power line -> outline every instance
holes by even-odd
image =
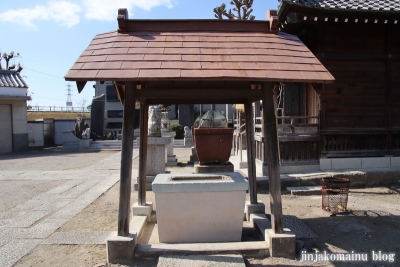
[[[38,71],[25,67],[22,68],[27,69],[31,71],[39,73],[45,75],[57,78],[62,78],[63,79],[65,78],[61,77],[45,73]]]

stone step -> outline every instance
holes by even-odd
[[[165,243],[151,244],[138,244],[135,249],[136,256],[143,257],[157,257],[161,255],[179,255],[183,254],[192,255],[197,255],[234,254],[248,255],[259,256],[264,256],[264,257],[269,255],[269,247],[265,241],[253,241],[251,242],[235,242],[213,243],[196,243],[174,244]]]
[[[160,256],[159,258],[157,267],[183,266],[200,267],[214,266],[227,267],[245,267],[246,265],[242,255],[166,255],[164,256]]]
[[[321,195],[322,186],[299,186],[297,187],[286,187],[287,190],[291,191],[291,195]]]

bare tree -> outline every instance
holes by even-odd
[[[13,64],[10,64],[10,60],[14,58],[16,58],[20,56],[19,53],[14,54],[14,51],[9,52],[11,53],[3,53],[2,55],[2,59],[4,59],[6,63],[5,70],[14,70],[17,72],[21,72],[23,68],[19,62],[17,65]],[[0,69],[3,69],[1,62],[1,58],[0,61]]]
[[[233,19],[242,20],[254,20],[255,16],[251,15],[252,11],[253,11],[252,7],[253,3],[254,0],[230,0],[230,4],[235,6],[233,9],[236,13],[232,12],[232,8],[227,11],[226,8],[226,4],[222,3],[221,6],[214,8],[213,10],[215,14],[213,15],[218,19],[222,19],[225,17],[228,19],[235,20]]]
[[[81,107],[85,108],[87,101],[87,99],[86,98],[82,98],[81,100],[77,102],[78,107]]]

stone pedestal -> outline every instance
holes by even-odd
[[[198,162],[198,159],[196,149],[195,147],[191,147],[192,155],[190,155],[190,161],[188,162],[195,164],[199,163]]]
[[[289,230],[291,229],[285,228],[282,234],[277,234],[271,229],[266,230],[266,236],[268,237],[269,249],[271,258],[272,257],[281,257],[285,258],[294,259],[295,258],[296,250],[296,237],[294,233]]]
[[[260,214],[265,215],[265,207],[264,203],[260,202],[256,203],[257,204],[252,204],[248,201],[246,201],[245,208],[246,220],[249,221],[250,221],[250,215],[253,214]]]
[[[176,133],[174,132],[162,132],[162,137],[167,137],[171,140],[170,141],[167,146],[167,157],[166,166],[177,166],[177,160],[174,154],[173,153],[174,138],[176,135]]]
[[[151,191],[151,185],[156,175],[160,174],[165,173],[165,149],[166,145],[170,142],[170,137],[148,137],[147,153],[146,168],[146,189]],[[137,143],[140,144],[140,138],[141,137],[137,138]],[[137,181],[134,186],[137,191]]]
[[[128,263],[133,261],[134,259],[135,237],[135,235],[131,234],[127,237],[119,236],[118,237],[117,232],[113,232],[107,239],[106,243],[107,259],[107,263]]]
[[[184,140],[184,146],[187,147],[193,147],[194,145],[192,137],[185,137]]]

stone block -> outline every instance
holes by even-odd
[[[234,166],[233,164],[229,162],[228,164],[209,164],[205,165],[195,164],[194,167],[194,173],[210,173],[229,172],[234,172]]]
[[[250,215],[253,214],[265,214],[265,207],[264,203],[260,202],[259,202],[256,204],[252,204],[248,201],[246,201],[245,206],[246,221],[250,221]]]
[[[117,232],[115,231],[108,237],[106,242],[107,258],[107,263],[129,263],[134,260],[134,256],[135,240],[136,236],[132,234],[126,237],[118,236]]]
[[[153,210],[153,203],[151,202],[146,202],[146,205],[144,206],[140,206],[137,201],[132,206],[132,216],[146,216],[149,223],[151,219],[151,214]]]
[[[179,165],[177,164],[177,160],[175,156],[176,155],[169,156],[168,154],[167,159],[166,166],[175,166]]]
[[[392,157],[390,158],[391,160],[391,167],[400,167],[400,157]]]
[[[361,158],[335,158],[330,160],[332,160],[332,168],[333,170],[356,169],[361,169],[362,165],[361,162]]]
[[[332,159],[319,159],[319,166],[320,170],[331,170],[332,168]]]
[[[291,232],[289,228],[284,228],[284,230],[282,234],[277,234],[271,229],[266,230],[266,236],[268,237],[270,256],[273,257],[279,257],[293,259],[295,258],[296,248],[296,238],[295,234]]]
[[[131,234],[135,236],[135,245],[137,245],[139,241],[143,234],[144,230],[146,227],[148,220],[149,219],[145,216],[135,215],[131,220],[129,226],[130,231],[129,229],[130,234]]]
[[[92,139],[83,139],[79,140],[79,148],[82,149],[88,149],[90,146],[92,142]]]
[[[390,158],[391,157],[372,157],[370,158],[362,158],[362,167],[363,169],[368,168],[389,168],[391,163]]]

